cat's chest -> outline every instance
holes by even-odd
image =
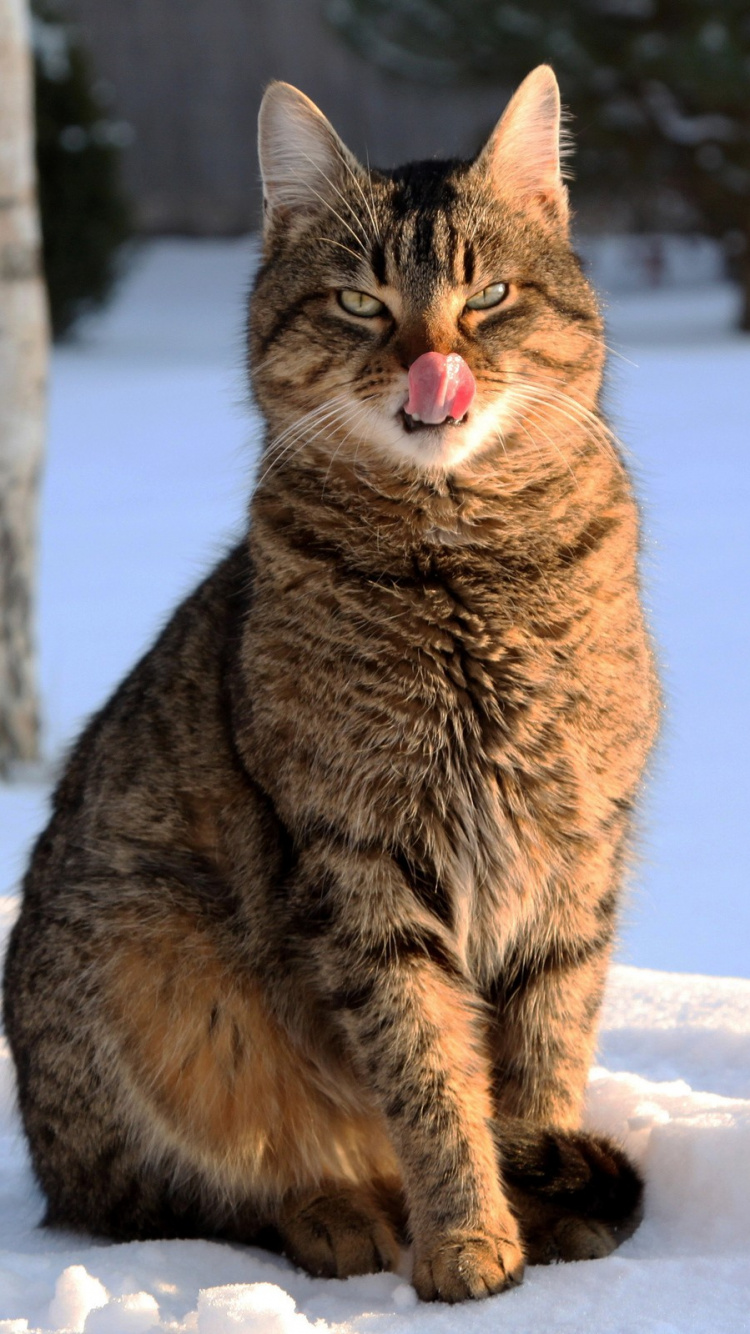
[[[579,776],[570,767],[569,719],[572,694],[582,686],[566,645],[543,631],[540,597],[499,567],[472,570],[462,579],[454,564],[447,572],[432,570],[418,578],[355,579],[340,573],[294,585],[293,593],[257,604],[248,644],[248,686],[252,696],[252,730],[246,750],[253,771],[273,799],[286,826],[306,838],[310,828],[333,828],[357,845],[401,848],[426,881],[439,881],[452,905],[456,944],[476,975],[490,975],[502,946],[501,921],[520,924],[545,911],[543,902],[552,894]]]
[[[397,724],[395,737],[401,727],[406,750],[417,767],[426,761],[432,769],[438,756],[443,766],[444,781],[475,782],[481,774],[509,761],[514,751],[532,743],[534,734],[543,723],[538,706],[545,697],[548,712],[563,680],[567,656],[558,644],[556,651],[539,631],[539,596],[505,571],[502,562],[488,559],[470,569],[431,567],[424,577],[410,581],[373,584],[363,590],[356,620],[363,634],[354,655],[364,663],[376,663],[381,695],[391,704]],[[359,706],[357,688],[344,706]]]
[[[549,750],[568,688],[567,660],[559,643],[538,632],[539,593],[509,575],[499,560],[426,562],[410,576],[356,577],[333,570],[326,577],[302,581],[284,598],[268,599],[260,612],[252,646],[258,737],[269,758],[272,781],[280,778],[341,808],[337,814],[375,832],[384,819],[406,827],[432,818],[476,840],[476,824],[496,823],[519,778],[542,748]]]

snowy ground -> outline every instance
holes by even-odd
[[[621,1138],[642,1163],[648,1182],[646,1218],[636,1235],[608,1260],[530,1270],[521,1289],[462,1309],[419,1305],[408,1281],[408,1256],[400,1273],[339,1282],[309,1279],[280,1259],[255,1250],[203,1242],[171,1242],[108,1246],[65,1235],[44,1235],[34,1230],[42,1205],[32,1187],[12,1109],[11,1078],[7,1056],[0,1065],[0,1334],[24,1334],[25,1329],[84,1329],[87,1334],[143,1334],[152,1329],[218,1334],[303,1334],[314,1326],[318,1334],[424,1334],[461,1328],[462,1334],[599,1334],[742,1334],[750,1329],[750,981],[662,974],[618,965],[611,979],[598,1066],[591,1077],[588,1122]]]
[[[153,1328],[216,1334],[300,1334],[311,1326],[360,1331],[461,1330],[598,1334],[692,1334],[750,1329],[750,981],[750,909],[747,825],[750,713],[744,667],[748,657],[748,519],[747,405],[750,341],[730,333],[734,293],[718,286],[620,298],[610,311],[612,416],[631,451],[646,514],[645,577],[667,685],[669,712],[645,807],[643,842],[619,957],[611,983],[600,1053],[590,1090],[589,1123],[620,1134],[645,1165],[648,1181],[647,1219],[635,1237],[607,1261],[530,1272],[521,1290],[460,1311],[417,1306],[405,1272],[342,1284],[310,1280],[262,1253],[196,1242],[109,1247],[34,1231],[40,1210],[12,1112],[12,1083],[7,1056],[0,1057],[0,1331],[86,1329],[86,1334],[139,1334]],[[30,839],[43,822],[50,764],[158,628],[174,601],[193,584],[240,526],[252,469],[255,420],[246,408],[242,366],[242,291],[250,265],[247,243],[170,243],[151,246],[140,258],[114,309],[75,346],[56,351],[53,370],[50,445],[42,516],[40,642],[48,768],[0,789],[0,918],[8,922]]]

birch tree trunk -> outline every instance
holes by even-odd
[[[0,0],[0,774],[14,761],[34,760],[38,752],[39,716],[36,687],[32,622],[35,563],[37,495],[44,439],[47,348],[47,311],[40,266],[40,236],[36,204],[29,17],[25,0]]]

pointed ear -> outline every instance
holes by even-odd
[[[258,146],[263,186],[265,220],[267,227],[284,211],[296,209],[312,209],[335,199],[338,179],[348,169],[360,173],[359,165],[314,103],[296,88],[283,82],[273,82],[266,91],[259,111]]]
[[[513,197],[540,212],[549,222],[568,229],[568,198],[561,172],[561,110],[559,89],[554,72],[549,66],[541,65],[531,72],[517,90],[476,163],[476,169],[489,177],[496,193],[504,198]]]

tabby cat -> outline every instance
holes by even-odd
[[[309,99],[283,82],[270,85],[259,117],[266,214],[264,252],[251,305],[248,361],[268,432],[246,538],[178,609],[156,643],[82,734],[55,794],[52,818],[34,851],[7,959],[4,1017],[18,1073],[19,1103],[50,1224],[120,1238],[215,1236],[276,1246],[312,1273],[344,1276],[394,1266],[402,1240],[413,1242],[413,1281],[421,1298],[454,1301],[494,1293],[519,1281],[526,1261],[604,1256],[637,1225],[643,1185],[619,1146],[578,1129],[635,801],[658,710],[654,670],[639,600],[637,513],[619,451],[598,409],[604,352],[598,306],[571,247],[559,156],[560,108],[554,73],[542,66],[527,78],[476,161],[426,161],[391,171],[364,170]]]

